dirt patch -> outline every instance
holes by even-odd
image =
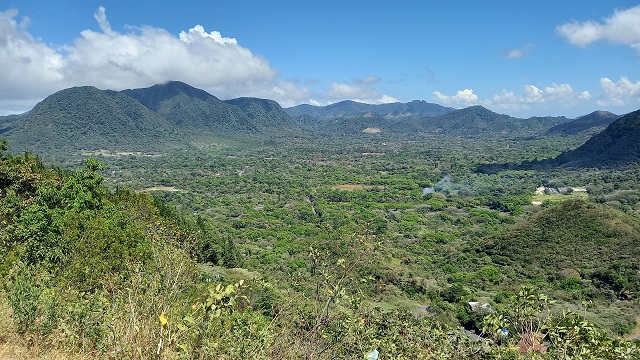
[[[156,191],[175,192],[185,192],[185,190],[179,189],[174,187],[162,186],[156,186],[152,187],[139,190],[138,192],[145,192]]]
[[[370,127],[362,130],[362,132],[370,134],[379,133],[380,133],[383,131],[379,128],[374,128]]]
[[[629,334],[626,336],[624,337],[628,340],[639,340],[640,342],[640,318],[636,318],[636,326],[634,330]]]

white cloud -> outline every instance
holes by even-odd
[[[513,92],[503,89],[500,94],[496,94],[490,99],[483,101],[482,104],[488,107],[504,110],[519,111],[531,109],[533,107],[560,106],[565,107],[574,105],[591,99],[591,95],[588,91],[574,92],[573,88],[568,84],[558,84],[554,83],[550,86],[539,88],[534,85],[528,84],[523,86],[522,94],[518,95]]]
[[[253,54],[250,50],[239,45],[236,39],[223,37],[218,31],[207,33],[202,26],[197,25],[177,37],[162,29],[150,27],[133,28],[127,33],[120,33],[112,30],[106,18],[105,9],[101,7],[96,15],[102,32],[83,30],[72,46],[66,48],[65,79],[74,84],[82,83],[113,89],[143,86],[173,80],[180,80],[195,86],[210,90],[223,97],[272,87],[277,73],[264,58]]]
[[[465,89],[459,91],[454,95],[450,96],[443,94],[438,91],[434,91],[433,93],[435,100],[440,102],[446,105],[458,105],[469,106],[474,105],[479,103],[477,95],[473,93],[473,89]]]
[[[191,29],[187,32],[182,31],[179,36],[180,40],[181,40],[187,43],[191,43],[198,40],[200,38],[209,38],[213,39],[216,43],[224,45],[228,44],[233,45],[238,45],[236,38],[226,38],[222,37],[221,33],[217,31],[214,31],[208,34],[201,25],[197,25]]]
[[[624,106],[630,103],[636,103],[640,102],[640,81],[632,82],[626,77],[621,77],[619,81],[614,82],[608,78],[600,78],[600,85],[603,92],[602,98],[597,101],[597,105],[604,106],[610,105],[617,106]]]
[[[628,45],[640,51],[640,6],[636,6],[625,10],[616,10],[612,16],[600,22],[592,20],[581,22],[576,21],[557,26],[556,31],[559,35],[564,37],[571,43],[578,46],[583,47],[600,40]]]
[[[503,55],[507,58],[512,59],[518,59],[523,57],[530,52],[533,48],[533,44],[529,43],[526,44],[526,45],[521,48],[503,51]]]
[[[18,14],[16,10],[0,11],[0,98],[13,101],[36,98],[45,95],[62,86],[64,75],[64,60],[63,56],[45,44],[42,40],[34,38],[25,30],[29,19],[23,19],[21,23],[14,20]]]
[[[106,16],[106,10],[103,6],[99,6],[98,10],[94,15],[94,17],[98,23],[103,33],[104,33],[111,36],[117,35],[116,34],[111,28]]]
[[[377,104],[399,102],[396,98],[379,92],[379,91],[371,86],[379,82],[378,77],[369,77],[364,79],[352,79],[350,83],[338,83],[332,82],[329,89],[326,93],[317,95],[321,102],[330,103],[347,99],[359,102],[373,104]]]
[[[585,100],[590,98],[590,95],[588,91],[584,91],[580,93],[576,93],[569,84],[558,84],[554,83],[550,86],[548,86],[541,89],[533,85],[528,84],[523,87],[523,92],[521,96],[512,95],[507,97],[503,96],[494,97],[498,102],[503,101],[516,102],[525,104],[548,103],[556,103],[571,104],[576,102],[576,100]],[[503,94],[506,92],[503,89]]]

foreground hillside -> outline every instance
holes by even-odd
[[[575,290],[579,290],[592,297],[602,297],[632,299],[636,297],[640,288],[640,278],[637,273],[640,268],[640,222],[619,210],[613,209],[605,205],[589,203],[579,200],[568,200],[556,206],[540,211],[524,221],[485,242],[482,249],[492,257],[496,263],[510,266],[511,270],[519,273],[521,277],[532,279],[542,279],[563,286],[572,283]]]

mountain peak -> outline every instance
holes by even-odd
[[[574,135],[588,130],[593,131],[605,128],[606,127],[620,117],[620,116],[607,111],[598,110],[586,115],[577,118],[571,121],[554,127],[548,130],[547,134]]]
[[[191,86],[180,81],[170,81],[162,84],[157,84],[150,87],[137,89],[130,89],[122,90],[121,92],[137,100],[151,110],[158,111],[162,103],[167,100],[180,95],[186,95],[187,97],[202,100],[207,100],[212,98],[218,100],[216,97],[203,90]]]
[[[582,145],[574,150],[563,153],[554,160],[554,163],[569,166],[607,166],[631,163],[640,161],[640,123],[640,110],[622,116],[610,123],[603,131],[593,136]],[[582,118],[574,120],[577,121],[582,120]]]

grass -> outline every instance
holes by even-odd
[[[6,302],[6,298],[4,293],[0,291],[0,360],[86,360],[92,358],[87,355],[66,353],[59,349],[51,348],[41,344],[31,344],[17,334],[15,330],[12,318],[12,310]]]
[[[580,199],[588,202],[588,194],[585,192],[574,192],[569,194],[537,194],[533,195],[532,200],[532,204],[540,204],[544,202],[556,203],[561,202],[568,200],[575,199]]]

